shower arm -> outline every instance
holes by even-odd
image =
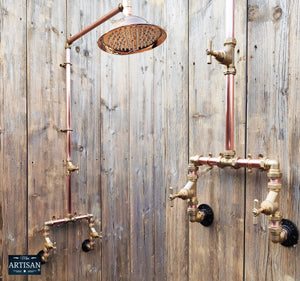
[[[117,8],[114,9],[99,19],[95,22],[84,29],[71,37],[68,40],[67,38],[66,46],[68,46],[72,44],[75,41],[92,30],[108,20],[119,13],[123,11],[123,5],[120,3]]]

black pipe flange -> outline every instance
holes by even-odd
[[[91,250],[91,246],[90,241],[91,240],[87,239],[83,241],[82,246],[82,250],[85,252],[89,252]]]
[[[42,250],[36,255],[40,257],[41,263],[41,264],[45,264],[46,263],[43,259],[44,253],[46,253]]]
[[[287,239],[283,242],[280,244],[286,247],[290,247],[297,244],[298,242],[299,237],[299,233],[296,225],[291,221],[287,219],[282,219],[281,221],[281,225],[283,229],[287,232]]]
[[[214,214],[212,209],[209,205],[205,204],[202,204],[198,206],[198,210],[204,213],[204,218],[201,224],[206,227],[210,226],[212,223],[214,218]]]

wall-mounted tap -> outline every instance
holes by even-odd
[[[188,205],[187,212],[189,214],[189,218],[190,222],[198,222],[205,226],[211,225],[213,221],[213,212],[212,208],[208,205],[202,204],[198,206],[197,191],[197,181],[198,177],[197,172],[198,168],[191,161],[188,167],[187,183],[177,194],[173,194],[173,189],[174,188],[170,187],[170,191],[169,200],[172,202],[174,199],[179,198],[188,201]]]
[[[206,49],[207,59],[207,63],[210,64],[212,63],[212,58],[210,57],[214,56],[217,61],[221,64],[225,65],[224,75],[231,74],[236,75],[236,70],[234,62],[234,52],[236,44],[236,39],[234,38],[227,38],[224,44],[224,49],[222,50],[216,51],[212,50],[212,40],[209,41],[209,45],[207,51]]]
[[[279,193],[282,186],[280,181],[281,175],[278,162],[273,160],[268,160],[270,167],[269,171],[267,175],[269,179],[268,186],[268,193],[266,199],[261,203],[259,208],[259,202],[256,198],[254,201],[253,216],[253,223],[257,225],[257,216],[261,214],[267,215],[269,220],[269,226],[270,238],[273,243],[280,243],[284,246],[292,246],[298,243],[298,236],[299,238],[298,230],[295,224],[289,220],[283,219],[281,214],[279,210]]]

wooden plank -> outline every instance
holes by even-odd
[[[249,28],[248,59],[248,75],[249,79],[248,88],[248,149],[280,161],[282,176],[282,188],[279,207],[284,217],[296,222],[299,227],[299,175],[298,171],[299,157],[299,128],[298,123],[300,106],[296,95],[299,87],[298,75],[299,71],[299,52],[298,48],[299,36],[299,1],[256,1],[250,0],[248,11]],[[246,222],[245,274],[245,280],[296,280],[300,278],[298,267],[299,261],[299,249],[287,248],[269,241],[267,217],[260,216],[259,223],[256,227],[251,224],[252,219],[251,212],[247,212]],[[260,201],[265,199],[267,191],[267,180],[265,174],[257,173],[247,176],[247,206],[252,207],[252,200],[257,197]]]
[[[71,125],[73,130],[72,137],[72,159],[75,165],[79,165],[79,174],[74,173],[72,176],[72,204],[73,211],[82,214],[92,213],[95,217],[95,228],[100,234],[101,228],[101,211],[100,168],[101,156],[100,138],[101,118],[100,114],[101,74],[101,68],[100,51],[97,45],[97,40],[99,36],[99,32],[96,28],[72,44],[71,49],[72,74],[71,77]],[[87,222],[69,226],[68,241],[68,278],[71,280],[101,280],[101,241],[97,239],[94,250],[87,253],[81,250],[81,245],[84,240],[88,238],[89,230]],[[104,12],[99,1],[76,1],[71,5],[67,5],[67,26],[68,37],[75,34],[98,19]]]
[[[214,212],[214,221],[212,225],[206,228],[200,224],[195,223],[189,225],[189,280],[243,280],[243,239],[244,222],[243,218],[244,208],[244,170],[221,169],[217,168],[210,170],[205,167],[199,167],[198,196],[199,204],[207,204],[211,206]],[[226,81],[223,71],[224,66],[220,65],[213,59],[212,65],[206,65],[207,58],[205,51],[208,47],[208,41],[212,39],[213,50],[221,50],[226,37],[226,17],[225,13],[226,7],[226,1],[192,1],[189,8],[190,19],[189,30],[189,68],[190,72],[189,81],[189,111],[190,121],[189,132],[190,138],[189,142],[190,156],[199,155],[207,156],[211,152],[215,156],[225,151],[225,133]],[[235,79],[235,148],[237,156],[244,158],[245,130],[245,119],[244,115],[245,101],[245,39],[245,13],[246,7],[244,3],[236,1],[235,12],[235,36],[237,40],[236,52],[235,56],[237,72]]]
[[[165,236],[163,235],[165,231],[165,213],[164,164],[165,151],[164,142],[164,128],[165,124],[164,113],[164,86],[162,81],[164,78],[164,64],[163,60],[165,53],[165,49],[162,45],[153,50],[130,56],[129,61],[130,83],[130,214],[131,228],[130,232],[131,242],[131,274],[129,279],[133,281],[148,280],[165,280]],[[144,17],[150,23],[158,25],[162,24],[161,20],[164,6],[153,2],[140,1],[133,4],[134,14]]]
[[[17,6],[10,1],[1,1],[0,6],[0,112],[0,172],[1,176],[0,185],[0,280],[15,280],[17,276],[8,276],[8,255],[23,254],[27,254],[27,220],[26,216],[27,200],[27,183],[26,179],[27,163],[27,153],[26,148],[27,144],[26,121],[26,46],[26,13],[26,1],[20,1]],[[17,280],[23,280],[27,280],[25,276],[20,276]],[[14,30],[18,32],[11,32]]]
[[[168,34],[167,40],[164,44],[166,49],[166,55],[164,59],[165,67],[165,90],[164,94],[165,114],[165,144],[166,148],[165,165],[165,179],[166,197],[168,196],[168,187],[174,187],[174,191],[178,191],[186,182],[186,169],[188,161],[188,9],[186,1],[177,0],[166,2],[164,15]],[[168,198],[166,198],[166,263],[167,280],[182,281],[189,280],[188,257],[188,222],[186,212],[186,202],[178,200],[174,203],[174,207],[171,209],[168,203]]]
[[[102,153],[101,162],[102,221],[102,227],[104,235],[102,246],[103,257],[102,262],[102,280],[112,281],[117,280],[127,280],[130,275],[130,221],[129,170],[129,128],[130,124],[129,91],[128,60],[128,56],[115,56],[101,51],[101,65],[102,69],[101,80],[101,149]],[[112,24],[122,17],[122,15],[117,15],[100,29],[102,32],[110,29]],[[111,3],[106,0],[102,7],[104,13],[108,12],[116,7],[116,3]]]
[[[64,70],[59,65],[64,62],[65,23],[66,7],[59,1],[54,0],[40,1],[27,1],[28,21],[28,39],[27,43],[28,47],[27,57],[28,93],[27,101],[28,107],[28,202],[29,252],[36,255],[43,247],[43,236],[40,230],[44,223],[54,216],[62,218],[66,216],[66,169],[64,165],[66,157],[66,134],[59,132],[66,127],[65,114]],[[65,226],[53,228],[50,233],[51,240],[56,243],[57,250],[51,252],[51,256],[48,263],[42,267],[42,275],[37,277],[29,277],[29,280],[67,280],[66,261],[67,234]]]

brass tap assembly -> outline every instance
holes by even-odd
[[[78,174],[79,167],[74,165],[75,164],[73,164],[71,159],[69,159],[66,161],[67,165],[66,163],[67,171],[67,175],[69,175],[73,172],[77,171]]]
[[[268,193],[266,198],[261,204],[258,208],[259,202],[256,198],[254,201],[253,216],[253,223],[257,225],[257,216],[261,214],[267,215],[269,220],[269,226],[270,240],[274,243],[280,243],[284,246],[292,246],[298,243],[298,231],[296,225],[292,222],[288,220],[283,218],[279,210],[279,193],[282,186],[280,180],[282,175],[280,171],[279,164],[277,161],[271,160],[266,161],[270,167],[267,177],[269,178],[268,187]]]
[[[234,54],[236,43],[236,39],[234,38],[227,38],[224,44],[224,48],[223,50],[215,51],[212,50],[212,40],[209,41],[209,46],[207,50],[206,49],[207,59],[207,63],[210,64],[212,63],[212,56],[214,56],[217,61],[221,64],[225,65],[224,75],[231,74],[236,75],[236,70],[234,60]]]
[[[42,264],[46,263],[50,254],[50,250],[55,249],[56,249],[55,245],[55,241],[54,244],[50,239],[50,227],[52,226],[66,224],[72,222],[74,223],[79,221],[86,220],[88,221],[89,231],[89,239],[84,240],[82,244],[82,250],[86,252],[90,251],[94,248],[95,240],[95,239],[99,238],[102,239],[102,235],[98,234],[94,227],[94,217],[91,213],[86,215],[78,215],[80,216],[74,215],[68,215],[68,217],[61,219],[57,219],[53,218],[52,220],[45,222],[43,228],[42,228],[44,240],[44,245],[43,250],[41,250],[38,254],[41,258],[41,260]]]
[[[190,158],[190,162],[194,167],[195,171],[199,166],[206,165],[210,167],[210,169],[215,166],[221,168],[230,167],[235,169],[246,168],[251,173],[253,168],[264,170],[262,171],[267,171],[268,183],[268,194],[265,200],[259,205],[259,201],[256,199],[254,200],[253,219],[253,223],[257,225],[257,216],[260,214],[264,214],[268,216],[269,222],[269,232],[271,241],[275,243],[280,243],[284,246],[292,246],[298,243],[298,238],[299,236],[297,226],[291,221],[287,219],[283,219],[281,214],[279,211],[279,194],[282,186],[280,181],[282,174],[281,174],[279,162],[275,160],[269,159],[260,154],[257,159],[252,159],[252,157],[249,153],[245,160],[235,156],[235,152],[232,150],[226,150],[225,152],[220,153],[218,157],[214,157],[209,153],[209,157],[205,157],[197,155]],[[187,187],[189,187],[189,181],[185,188],[180,191],[177,195],[172,196],[172,198],[187,198]]]
[[[191,161],[188,167],[187,183],[178,193],[173,195],[173,189],[174,188],[170,187],[170,191],[169,200],[172,202],[174,199],[179,198],[188,201],[188,205],[187,212],[189,214],[189,218],[190,222],[198,222],[205,226],[211,225],[213,221],[213,211],[210,206],[206,205],[207,204],[202,204],[198,206],[197,191],[197,181],[198,177],[197,173],[198,169]]]

